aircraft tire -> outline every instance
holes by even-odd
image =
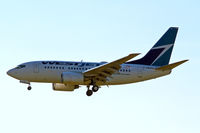
[[[92,89],[93,92],[97,92],[99,89],[99,87],[97,86],[93,86]]]
[[[86,94],[87,96],[91,96],[93,93],[93,91],[91,90],[87,90]]]
[[[28,85],[27,90],[31,90],[32,88],[33,87],[29,86]]]

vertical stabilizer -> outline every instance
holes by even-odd
[[[168,65],[170,60],[171,55],[175,41],[177,35],[178,29],[177,27],[170,27],[167,31],[157,42],[143,58],[133,61],[127,62],[127,64],[137,64],[148,65],[161,66]]]

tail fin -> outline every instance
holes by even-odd
[[[148,65],[161,66],[168,65],[170,60],[171,55],[175,41],[178,30],[178,28],[176,27],[170,27],[167,31],[158,41],[150,50],[143,58],[133,61],[127,62],[127,64],[137,64]]]

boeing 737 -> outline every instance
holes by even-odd
[[[185,60],[170,64],[169,63],[178,30],[178,27],[170,27],[167,31],[147,53],[145,56],[139,59],[131,61],[130,60],[140,54],[137,53],[129,54],[129,55],[114,61],[108,63],[106,62],[82,62],[60,61],[35,61],[31,62],[23,63],[12,69],[7,72],[8,75],[19,80],[22,83],[28,84],[28,90],[31,90],[30,82],[35,82],[52,83],[53,90],[62,91],[73,91],[83,85],[87,86],[86,96],[91,96],[95,92],[99,90],[100,86],[108,85],[116,85],[133,83],[152,79],[160,77],[167,75],[171,73],[172,69],[185,62],[189,60]]]

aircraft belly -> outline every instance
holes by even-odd
[[[136,82],[134,81],[137,80],[137,76],[135,75],[123,75],[119,74],[121,75],[113,75],[113,78],[109,78],[108,80],[108,84],[112,85],[113,84],[123,84]]]
[[[135,74],[137,73],[127,74],[117,74],[113,75],[113,78],[109,78],[107,82],[107,85],[112,85],[125,84],[138,82],[147,80],[152,79],[166,75],[170,73],[170,71],[163,71],[165,72],[161,71],[143,71],[141,75],[141,73],[137,74],[139,73]]]

